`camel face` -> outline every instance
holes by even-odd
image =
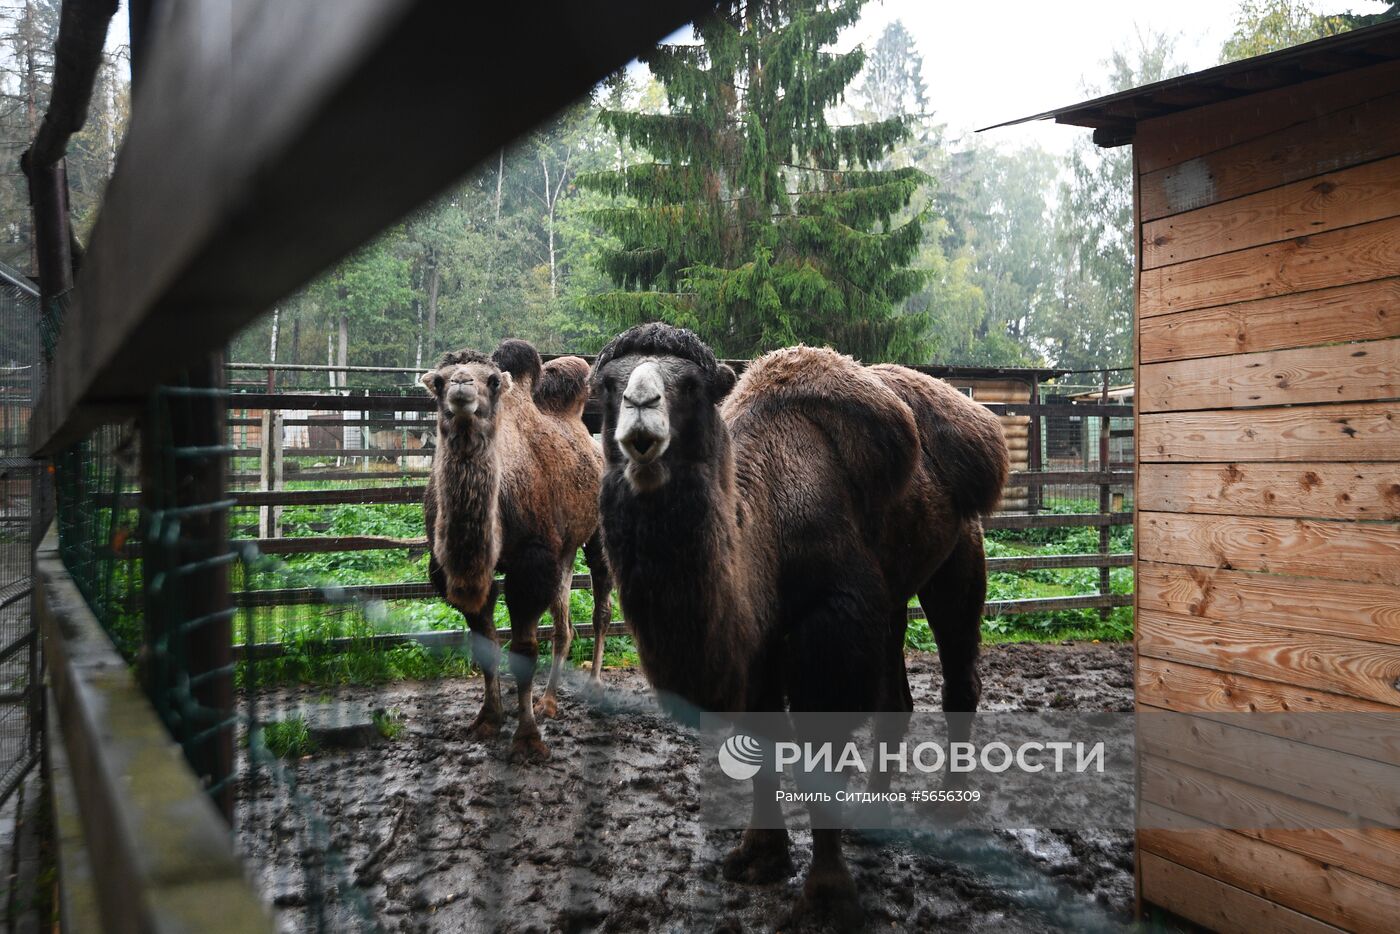
[[[670,443],[670,427],[665,396],[666,386],[660,363],[648,359],[634,369],[622,394],[615,437],[624,454],[632,464],[645,467],[661,457]]]
[[[447,364],[424,375],[420,381],[438,402],[441,417],[459,422],[474,422],[489,423],[494,418],[501,396],[511,389],[512,378],[510,373],[500,371],[494,364],[473,361],[461,364]]]
[[[626,479],[636,492],[650,492],[663,486],[669,478],[668,456],[688,426],[694,426],[701,407],[713,410],[713,403],[706,391],[702,372],[692,362],[669,356],[633,355],[611,361],[600,375],[605,407],[611,417],[605,440],[610,462],[624,468]]]

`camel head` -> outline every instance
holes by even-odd
[[[630,484],[637,492],[648,492],[665,485],[675,462],[707,460],[713,450],[713,435],[720,427],[716,406],[735,385],[735,371],[716,360],[711,350],[693,332],[661,323],[639,325],[617,337],[600,353],[594,366],[593,390],[601,397],[604,409],[603,445],[609,469],[623,469]]]
[[[502,396],[512,389],[512,378],[510,372],[503,372],[492,359],[476,351],[465,350],[445,354],[437,368],[424,374],[420,381],[437,402],[441,419],[447,424],[484,427],[492,426]]]

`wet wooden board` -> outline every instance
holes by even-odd
[[[1400,520],[1400,462],[1341,463],[1307,462],[1286,464],[1233,462],[1192,464],[1142,464],[1137,506],[1140,510],[1205,514],[1365,520]]]
[[[1362,641],[1285,630],[1242,623],[1225,623],[1142,609],[1137,616],[1137,647],[1140,655],[1365,699],[1400,707],[1400,648]]]
[[[1266,189],[1400,153],[1400,94],[1392,93],[1339,110],[1140,176],[1141,214],[1143,222],[1225,201]]]
[[[1400,266],[1400,218],[1392,218],[1143,271],[1138,307],[1141,318],[1308,291],[1391,277]]]
[[[1144,851],[1199,871],[1249,893],[1348,930],[1386,930],[1400,914],[1400,891],[1374,880],[1242,834],[1224,831],[1186,831],[1140,830],[1138,843]]]
[[[1143,898],[1179,915],[1189,918],[1221,934],[1258,934],[1266,931],[1272,934],[1338,934],[1343,930],[1187,868],[1151,853],[1142,852],[1139,859],[1139,876]]]
[[[1163,218],[1143,224],[1143,269],[1150,269],[1400,215],[1400,158],[1394,156],[1333,173],[1304,179],[1290,184]]]
[[[1326,344],[1400,337],[1400,277],[1387,279],[1147,318],[1140,321],[1140,361],[1143,365],[1173,360],[1257,352]]]
[[[1137,451],[1141,462],[1366,462],[1400,460],[1400,407],[1392,403],[1360,403],[1320,406],[1148,414],[1138,417]]]
[[[1361,875],[1390,886],[1400,886],[1400,829],[1353,827],[1349,815],[1251,784],[1160,757],[1145,757],[1141,765],[1142,791],[1149,826],[1155,815],[1154,802],[1181,813],[1187,801],[1219,799],[1231,813],[1254,813],[1260,815],[1254,827],[1233,830],[1241,834]],[[1290,830],[1280,827],[1292,823]]]
[[[1139,560],[1370,583],[1400,584],[1400,525],[1389,523],[1361,523],[1173,513],[1142,512],[1139,516]]]
[[[1392,585],[1334,581],[1145,561],[1139,561],[1136,582],[1139,608],[1184,616],[1322,633],[1400,646],[1400,602]]]

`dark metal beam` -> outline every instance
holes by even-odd
[[[186,0],[162,8],[128,134],[58,347],[52,379],[37,407],[31,434],[35,451],[53,451],[95,424],[92,406],[137,406],[146,391],[180,370],[182,361],[215,349],[267,308],[447,186],[492,153],[572,101],[654,42],[712,6],[712,0],[571,0],[489,5],[421,0],[278,0]]]

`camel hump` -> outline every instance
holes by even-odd
[[[554,359],[543,365],[542,373],[533,391],[533,397],[537,407],[543,411],[562,416],[580,416],[589,395],[590,366],[582,357],[567,356]]]
[[[508,338],[502,341],[492,354],[492,359],[501,370],[511,373],[513,379],[518,382],[527,382],[532,389],[539,385],[542,369],[542,361],[540,355],[532,344],[525,340]]]
[[[937,477],[941,480],[956,509],[965,516],[984,515],[994,511],[1001,497],[1009,470],[1009,455],[1000,421],[985,408],[941,380],[898,365],[883,364],[869,368],[909,405],[914,414],[923,448]]]
[[[826,348],[799,346],[770,352],[748,366],[723,408],[726,421],[753,418],[764,419],[777,414],[800,414],[825,431],[854,488],[860,491],[870,505],[892,501],[904,493],[917,466],[918,432],[910,407],[892,390],[856,360]]]

